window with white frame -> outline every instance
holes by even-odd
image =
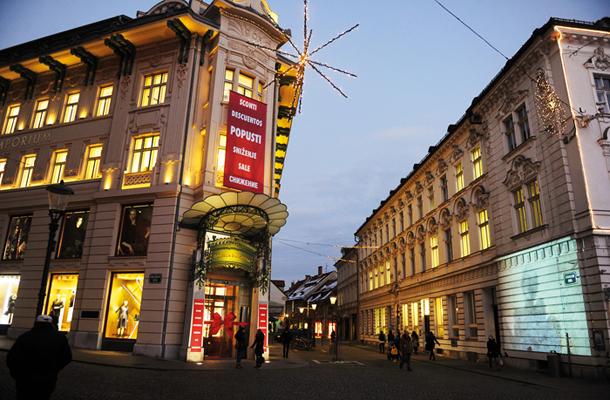
[[[110,111],[111,100],[113,91],[113,85],[108,86],[100,87],[99,91],[99,95],[97,105],[97,109],[96,116],[101,116],[108,115]]]
[[[465,185],[464,176],[463,165],[461,161],[456,164],[454,168],[455,170],[456,188],[456,192],[458,192],[464,189]]]
[[[489,222],[488,213],[487,209],[478,212],[479,228],[480,240],[481,250],[488,249],[491,245]]]
[[[54,152],[53,168],[51,178],[51,183],[59,183],[63,178],[64,171],[67,159],[68,151],[66,150],[63,150]]]
[[[450,333],[449,337],[455,339],[459,339],[459,326],[458,313],[459,309],[456,295],[449,295],[447,301],[448,299],[448,323],[450,328],[449,333]]]
[[[225,72],[224,84],[223,95],[223,101],[229,101],[229,99],[230,91],[233,90],[233,87],[235,72],[233,69],[226,69]]]
[[[143,107],[153,105],[161,104],[165,102],[168,74],[167,72],[158,72],[144,77],[143,90],[142,88],[141,106]]]
[[[76,92],[77,93],[72,93],[68,94],[67,98],[66,105],[63,122],[66,123],[73,122],[76,118],[80,93]]]
[[[28,155],[24,157],[22,163],[22,169],[21,178],[19,186],[23,188],[27,187],[30,185],[34,167],[36,158],[36,155]]]
[[[251,77],[240,72],[238,76],[237,89],[238,93],[250,98],[253,98],[254,78]]]
[[[470,255],[470,247],[469,230],[468,221],[464,220],[459,223],[460,231],[460,239],[461,257],[465,257]]]
[[[9,134],[14,133],[17,127],[17,122],[19,114],[20,109],[20,105],[13,105],[15,106],[10,106],[8,109],[6,123],[4,131],[4,134]]]
[[[33,123],[32,128],[37,129],[43,127],[45,124],[49,103],[49,99],[43,99],[37,101],[35,110]]]
[[[439,258],[438,239],[438,235],[434,235],[430,237],[431,255],[431,268],[435,268],[439,266]]]
[[[474,179],[477,179],[482,176],[484,172],[483,167],[481,150],[480,146],[476,146],[471,152],[471,159],[473,167],[473,175]]]
[[[597,98],[597,102],[600,103],[600,107],[604,107],[603,108],[604,113],[610,113],[610,76],[595,75],[594,78],[596,92]]]
[[[476,307],[475,296],[474,292],[465,292],[464,295],[465,321],[465,326],[466,338],[472,339],[476,339],[478,335],[478,329],[476,311]]]
[[[101,145],[92,145],[87,150],[87,157],[85,173],[85,179],[94,179],[100,176],[99,172],[100,172],[101,159],[103,146]]]
[[[156,163],[159,144],[159,135],[154,135],[150,136],[147,136],[135,138],[133,148],[132,157],[128,173],[138,173],[150,171],[155,167]]]

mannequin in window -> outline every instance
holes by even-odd
[[[125,335],[126,332],[129,312],[128,301],[124,301],[123,305],[117,309],[118,317],[117,333],[117,337],[121,337]]]
[[[13,315],[17,296],[16,294],[12,294],[9,299],[7,309],[3,315],[7,315],[8,319],[9,326],[12,322]]]
[[[64,307],[64,303],[62,299],[61,300],[61,296],[59,293],[56,295],[56,299],[53,302],[51,306],[51,310],[49,314],[53,319],[54,323],[58,326],[58,329],[60,327],[59,323],[59,319],[61,311]]]

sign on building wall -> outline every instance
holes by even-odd
[[[267,105],[260,102],[231,91],[229,101],[229,113],[227,123],[227,136],[224,181],[223,186],[232,188],[257,193],[264,193],[264,176],[265,142]]]
[[[191,343],[191,352],[201,352],[202,348],[202,341],[204,313],[204,299],[195,299],[194,303],[192,320]]]
[[[258,313],[258,327],[263,333],[265,335],[264,350],[265,354],[268,350],[268,334],[267,336],[268,330],[268,304],[259,304]]]

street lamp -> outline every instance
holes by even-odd
[[[64,215],[70,196],[75,193],[71,188],[63,184],[63,180],[58,184],[54,184],[47,186],[49,205],[49,215],[51,219],[49,226],[49,236],[46,255],[39,294],[38,295],[38,302],[36,310],[36,316],[41,315],[43,311],[44,300],[46,292],[46,288],[48,279],[51,255],[55,245],[55,237],[59,224],[59,219]]]
[[[308,322],[310,322],[309,315],[309,311],[310,309],[314,310],[317,308],[317,304],[313,303],[312,305],[308,300],[307,303],[307,307],[299,307],[299,310],[302,315],[306,309],[307,310],[306,317],[305,328],[307,331],[308,340],[309,339],[309,333]],[[315,346],[315,332],[313,336],[314,344],[314,348]]]
[[[338,351],[339,337],[338,326],[338,322],[335,318],[335,360],[333,361],[338,362]],[[334,296],[330,296],[330,300],[331,304],[333,307],[333,311],[336,315],[335,308],[334,310],[337,299],[337,296],[332,295]]]

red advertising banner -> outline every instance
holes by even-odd
[[[267,333],[268,327],[268,304],[259,304],[258,317],[258,329],[262,329],[261,330],[265,336],[264,352],[268,352],[268,337]]]
[[[264,193],[264,172],[267,105],[232,91],[230,93],[227,126],[227,136],[224,178],[223,186],[232,188],[257,193]]]
[[[191,334],[191,352],[202,352],[202,337],[203,333],[204,313],[204,299],[195,299],[193,307],[192,327]]]

